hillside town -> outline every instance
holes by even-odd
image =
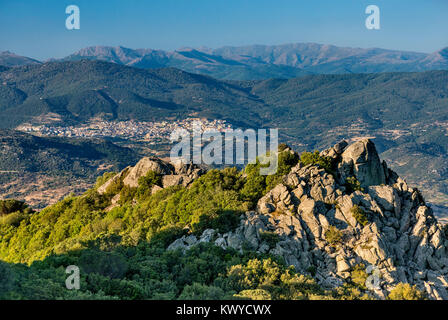
[[[153,122],[141,122],[133,120],[125,121],[113,121],[97,120],[77,126],[60,126],[44,124],[40,125],[25,124],[16,128],[21,131],[33,134],[45,136],[72,137],[96,137],[100,138],[104,137],[126,139],[151,142],[169,139],[172,132],[181,129],[192,130],[194,122],[200,122],[202,126],[202,130],[215,130],[222,132],[232,128],[231,125],[224,120],[212,120],[196,118],[189,118],[181,120]]]

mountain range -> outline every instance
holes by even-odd
[[[41,62],[37,60],[15,54],[9,51],[3,51],[5,52],[0,52],[0,66],[8,67],[19,66],[30,64],[40,64]]]
[[[82,49],[62,59],[53,59],[49,61],[77,61],[83,59],[107,61],[123,65],[146,69],[173,67],[192,73],[206,74],[218,79],[247,80],[274,78],[292,78],[309,74],[336,74],[359,73],[398,72],[409,72],[433,70],[448,70],[448,47],[432,53],[424,53],[374,48],[357,48],[341,47],[311,43],[296,43],[281,45],[256,45],[237,47],[223,47],[215,49],[205,48],[183,48],[173,51],[169,51],[149,49],[131,49],[123,47],[95,46]],[[40,63],[34,59],[18,56],[8,52],[2,52],[0,56],[0,65],[11,66]]]

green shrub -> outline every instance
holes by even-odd
[[[301,155],[300,160],[303,165],[318,165],[324,169],[325,169],[326,173],[333,174],[332,165],[332,159],[329,157],[321,157],[319,151],[316,150],[314,153],[310,152],[303,152]]]
[[[218,300],[229,299],[230,297],[226,295],[226,294],[221,288],[213,286],[209,286],[195,282],[191,285],[185,286],[182,292],[179,297],[180,300]]]
[[[216,230],[220,233],[225,233],[234,229],[239,225],[240,220],[240,216],[244,211],[224,210],[213,210],[210,213],[201,215],[199,218],[199,222],[193,224],[192,229],[193,232],[198,235],[202,234],[203,231],[207,229],[212,229]]]
[[[360,288],[364,290],[366,290],[366,283],[368,276],[368,275],[365,269],[365,265],[361,263],[353,267],[350,273],[351,282],[353,283]]]
[[[105,194],[107,196],[110,198],[112,198],[112,197],[120,192],[124,185],[123,182],[126,175],[127,174],[123,174],[120,178],[113,181],[112,181],[106,189]]]
[[[448,237],[448,224],[445,224],[444,226],[443,224],[442,231],[444,233],[445,237]]]
[[[103,175],[98,177],[95,184],[94,189],[96,190],[103,185],[109,180],[114,177],[117,173],[118,172],[105,172]]]
[[[369,221],[368,220],[367,215],[358,205],[354,205],[350,210],[353,216],[357,222],[363,226],[365,226],[367,225]]]
[[[343,236],[341,231],[336,228],[335,226],[330,226],[325,232],[325,238],[330,245],[334,247],[341,243],[342,239]]]
[[[124,185],[126,186],[123,186],[120,192],[120,196],[119,203],[122,205],[126,203],[130,203],[134,198],[136,193],[137,188],[131,188],[131,187]]]
[[[11,266],[6,263],[2,261],[0,261],[0,299],[8,299],[9,297],[10,291],[13,289],[14,285],[14,280],[15,276]]]
[[[412,286],[409,284],[399,283],[390,293],[388,297],[389,300],[425,300],[426,296],[424,292],[418,290],[416,286]]]
[[[21,211],[16,211],[18,212],[11,213],[7,215],[3,216],[0,216],[0,224],[9,225],[16,227],[18,227],[19,226],[21,221],[29,217],[29,214]]]
[[[276,173],[271,175],[260,175],[260,168],[269,166],[261,164],[257,157],[256,163],[247,165],[244,171],[246,177],[244,185],[240,192],[242,198],[251,203],[251,208],[254,208],[258,200],[279,183],[280,183],[284,175],[290,172],[291,168],[297,164],[299,160],[299,156],[295,153],[285,150],[286,146],[284,151],[278,153],[278,167]]]
[[[317,270],[316,266],[312,265],[313,266],[308,267],[306,271],[314,277],[316,275],[317,271]]]
[[[15,212],[19,211],[23,211],[29,207],[24,203],[24,202],[12,199],[10,200],[0,200],[0,216],[9,214]]]
[[[81,253],[79,260],[79,265],[84,272],[89,273],[95,273],[111,278],[122,278],[125,274],[129,267],[129,265],[124,256],[114,252],[106,252],[98,250],[86,250]]]
[[[138,183],[139,185],[136,191],[136,195],[138,199],[144,199],[150,196],[152,192],[152,187],[156,185],[161,187],[162,183],[162,176],[159,174],[153,171],[149,171],[145,176],[139,178]]]
[[[325,293],[319,286],[313,278],[298,274],[295,272],[293,267],[288,268],[270,258],[261,260],[259,259],[250,259],[247,263],[243,264],[234,265],[230,267],[224,280],[223,287],[242,293],[245,290],[263,290],[269,294],[273,300],[284,299],[305,299],[309,298],[313,295],[319,295]],[[251,291],[252,295],[257,292],[261,295],[265,296],[267,294],[260,291]]]
[[[151,238],[151,243],[155,244],[158,246],[165,248],[167,247],[173,242],[177,239],[187,234],[187,230],[183,228],[174,226],[169,226],[171,227],[166,227],[154,234]]]
[[[278,168],[276,174],[266,176],[266,184],[265,193],[269,191],[274,188],[277,184],[281,182],[282,177],[290,172],[291,168],[295,166],[299,161],[299,157],[296,153],[288,151],[284,149],[284,151],[278,153]]]
[[[272,299],[271,295],[268,291],[261,289],[255,289],[253,290],[244,290],[239,293],[234,295],[236,297],[245,300],[270,300]]]
[[[331,296],[335,299],[342,300],[373,300],[373,298],[366,293],[363,293],[361,289],[358,287],[347,283],[342,286],[336,288],[331,292]],[[326,298],[325,296],[324,299]]]
[[[277,233],[269,231],[261,231],[260,234],[261,241],[262,241],[266,242],[269,246],[270,248],[274,248],[277,244],[279,240],[279,236]]]
[[[347,191],[348,193],[352,193],[356,191],[360,191],[363,192],[364,190],[361,186],[360,182],[358,181],[356,177],[352,176],[353,177],[348,177],[346,180],[345,187],[346,185]]]

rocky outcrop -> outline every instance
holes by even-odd
[[[165,175],[169,175],[173,173],[174,169],[172,165],[157,158],[151,158],[145,157],[140,160],[135,166],[131,168],[123,181],[123,184],[130,187],[138,187],[138,181],[140,177],[146,176],[149,171],[152,171],[158,174]]]
[[[354,143],[345,149],[341,155],[341,161],[338,166],[338,170],[344,180],[351,176],[355,176],[363,188],[373,185],[380,185],[386,183],[385,169],[380,161],[379,157],[374,144],[371,140],[368,139],[360,141]]]
[[[139,179],[147,175],[151,171],[161,175],[162,177],[162,186],[153,185],[152,193],[154,193],[168,187],[180,185],[187,187],[195,180],[207,171],[202,168],[193,164],[186,164],[182,162],[167,162],[157,158],[144,157],[133,167],[128,167],[110,179],[97,189],[98,194],[105,194],[110,185],[121,182],[123,186],[127,186],[131,188],[137,188],[139,185]],[[112,197],[110,209],[118,205],[120,195],[118,194]]]
[[[191,164],[185,164],[181,162],[175,162],[171,163],[173,169],[169,174],[165,174],[162,178],[162,184],[164,188],[177,185],[181,185],[186,187],[203,174],[205,173],[205,170],[195,165]]]
[[[371,288],[371,294],[382,299],[400,282],[414,284],[432,299],[448,299],[448,240],[429,207],[425,203],[418,190],[410,187],[381,161],[371,140],[362,140],[349,146],[345,143],[340,143],[320,154],[332,158],[335,171],[327,172],[318,166],[299,164],[283,177],[283,181],[258,201],[257,209],[242,216],[239,227],[225,234],[220,234],[213,230],[206,230],[202,236],[196,239],[185,237],[170,245],[169,249],[181,248],[185,250],[201,241],[211,242],[223,248],[231,247],[238,250],[245,248],[281,256],[288,265],[293,265],[299,272],[312,274],[322,286],[332,288],[348,281],[354,267],[363,264],[372,276],[377,271],[377,285]],[[360,182],[362,189],[352,192],[346,189],[345,179],[353,175]]]
[[[107,181],[97,189],[97,192],[100,194],[105,194],[107,190],[111,185],[115,183],[119,183],[119,181],[123,181],[123,180],[126,176],[128,174],[129,170],[132,167],[128,167],[123,170]]]

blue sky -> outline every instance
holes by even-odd
[[[231,0],[44,0],[0,0],[0,51],[9,50],[19,54],[41,59],[65,56],[84,47],[95,45],[120,45],[132,48],[149,48],[171,50],[183,47],[194,47],[205,46],[214,48],[226,45],[277,44],[300,42],[312,42],[357,47],[376,47],[424,52],[432,52],[448,46],[448,0]],[[378,5],[381,11],[381,30],[366,30],[364,22],[367,16],[364,12],[368,4]],[[68,31],[65,27],[65,7],[72,4],[77,5],[81,13],[81,29]]]

